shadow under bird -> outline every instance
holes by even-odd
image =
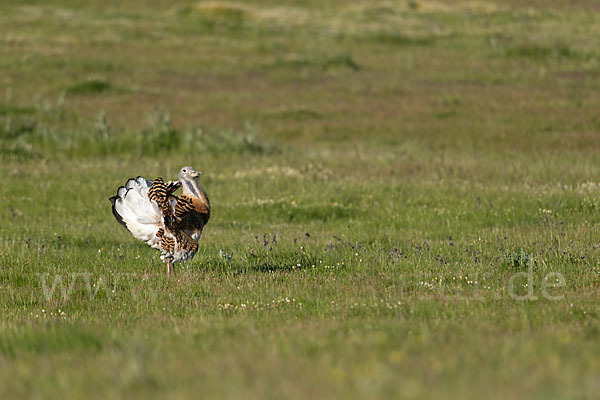
[[[198,180],[200,172],[195,171],[193,167],[185,166],[178,172],[178,180],[165,182],[159,177],[153,181],[149,181],[140,176],[134,179],[129,179],[124,186],[119,187],[115,196],[110,197],[113,213],[119,223],[123,226],[137,239],[145,242],[152,247],[161,251],[161,259],[165,262],[167,275],[174,273],[174,263],[186,261],[193,258],[198,248],[198,241],[210,217],[210,202],[204,189]],[[182,193],[180,197],[173,195],[181,187]]]

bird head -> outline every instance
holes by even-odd
[[[185,180],[193,180],[199,177],[201,173],[202,172],[197,172],[194,168],[189,166],[185,166],[180,170],[178,174],[178,178],[180,181]]]

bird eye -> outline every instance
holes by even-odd
[[[185,173],[188,171],[185,169],[183,169],[182,172]]]

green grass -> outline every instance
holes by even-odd
[[[67,94],[91,94],[100,93],[110,89],[111,85],[106,81],[101,79],[95,78],[87,81],[75,84],[67,89]]]
[[[586,1],[307,1],[197,2],[137,1],[114,3],[58,0],[50,2],[15,1],[0,5],[0,172],[4,182],[0,187],[0,398],[517,398],[595,398],[599,388],[600,160],[599,9]],[[178,266],[176,277],[169,280],[155,251],[134,239],[113,219],[108,199],[130,176],[174,178],[184,164],[203,171],[202,180],[214,208],[194,261]]]

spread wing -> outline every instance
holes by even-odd
[[[163,252],[175,256],[176,259],[185,259],[193,257],[198,248],[198,243],[194,240],[186,233],[182,230],[166,231],[162,228],[158,230],[156,235],[159,240]]]
[[[184,195],[178,198],[174,208],[174,213],[177,220],[181,221],[188,217],[194,209],[194,205],[192,199],[189,197]]]
[[[175,219],[179,225],[188,226],[191,224],[198,223],[206,224],[210,216],[210,206],[198,198],[183,195],[178,198],[174,196],[176,200],[174,204],[173,211]]]
[[[181,183],[178,181],[168,181],[166,184],[166,186],[167,194],[170,195],[172,194],[181,187]]]
[[[178,189],[182,185],[177,181],[170,181],[165,183],[163,179],[160,177],[153,181],[148,191],[148,195],[149,199],[157,203],[165,221],[165,225],[169,228],[173,228],[173,209],[171,203],[172,198],[176,198],[171,194]]]
[[[181,197],[177,198],[173,208],[174,217],[176,226],[190,236],[194,241],[198,241],[202,233],[204,226],[208,221],[210,217],[210,206],[205,202],[198,198],[182,195]]]
[[[163,180],[163,179],[159,177],[153,181],[149,189],[148,194],[149,199],[156,202],[165,218],[171,215],[171,211],[168,200],[167,186]]]

